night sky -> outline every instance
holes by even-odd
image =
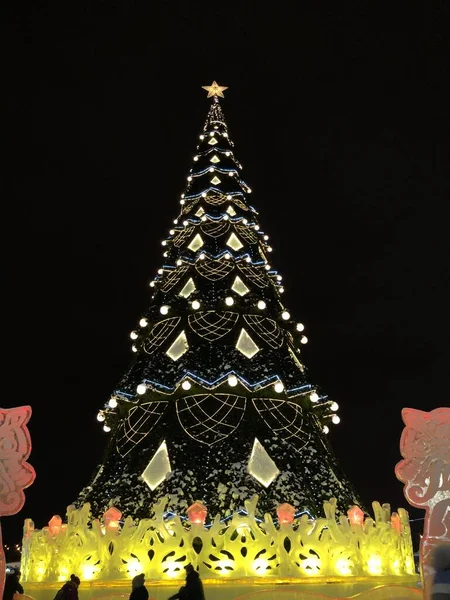
[[[19,543],[24,517],[32,517],[40,529],[55,514],[63,515],[100,462],[107,437],[95,416],[108,398],[132,357],[129,335],[150,301],[149,283],[162,263],[161,243],[178,214],[180,197],[210,103],[201,87],[214,81],[229,87],[222,104],[245,180],[253,190],[252,201],[273,247],[272,264],[283,275],[285,304],[295,319],[304,322],[309,342],[302,353],[312,381],[340,405],[341,423],[329,434],[337,456],[368,506],[374,500],[408,508],[393,468],[400,459],[401,410],[404,406],[428,410],[449,405],[448,386],[450,304],[448,230],[445,212],[450,190],[448,83],[450,54],[448,44],[449,4],[436,2],[433,9],[385,15],[380,6],[325,4],[291,13],[273,6],[267,14],[253,1],[238,8],[213,3],[192,13],[166,2],[151,10],[145,2],[35,3],[33,7],[13,6],[2,20],[2,122],[7,151],[4,172],[2,255],[3,345],[2,407],[31,404],[32,464],[38,473],[21,514],[1,520],[5,543]],[[423,517],[423,512],[410,509],[411,518]]]

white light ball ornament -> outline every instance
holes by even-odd
[[[259,300],[257,304],[257,307],[261,310],[262,310],[266,308],[266,304],[263,300]]]
[[[170,306],[164,305],[160,307],[160,312],[163,316],[164,315],[168,314]]]
[[[225,302],[227,306],[232,306],[234,304],[234,300],[233,298],[228,296],[228,297],[225,298]]]
[[[238,379],[233,375],[232,375],[228,377],[228,383],[231,387],[235,387],[238,383]]]
[[[130,338],[134,340],[138,338],[138,335],[136,331],[132,331],[130,334]]]
[[[142,383],[137,386],[136,390],[139,395],[141,395],[145,394],[147,390],[147,385],[144,383]]]
[[[137,350],[136,346],[133,345],[132,348],[132,350],[135,354],[137,351]]]
[[[340,418],[337,414],[333,415],[332,420],[333,424],[337,424],[340,423]]]
[[[284,388],[284,386],[282,382],[277,382],[274,386],[274,388],[275,392],[279,393],[283,392]]]
[[[283,320],[289,320],[290,318],[290,313],[287,311],[283,311],[282,315],[281,315]]]
[[[302,336],[300,340],[300,343],[303,344],[303,345],[308,343],[308,338],[306,336]]]
[[[192,308],[195,310],[196,310],[200,308],[200,302],[198,300],[194,300],[191,304]]]
[[[327,434],[329,433],[329,429],[328,426],[325,425],[323,428],[323,433]]]
[[[118,404],[118,403],[116,398],[112,397],[113,398],[110,398],[108,402],[108,406],[111,408],[116,408]]]
[[[97,419],[100,423],[101,422],[105,421],[105,414],[104,416],[103,412],[99,412],[97,415]]]
[[[314,403],[318,402],[319,398],[319,396],[316,392],[312,392],[309,397],[310,401]]]
[[[191,384],[190,382],[186,380],[187,381],[183,381],[182,386],[183,389],[185,390],[189,390],[191,388]]]
[[[305,328],[303,324],[301,323],[297,323],[296,325],[296,329],[298,332],[302,332],[304,329]]]
[[[142,327],[146,327],[148,324],[148,322],[146,318],[142,318],[139,322],[139,325]]]
[[[334,402],[333,402],[330,407],[331,411],[332,411],[336,412],[339,408],[339,407],[338,403]]]
[[[111,430],[111,429],[108,425],[104,425],[103,428],[104,431],[106,432],[110,432]]]

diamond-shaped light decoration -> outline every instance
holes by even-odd
[[[213,155],[211,159],[210,158],[210,162],[216,164],[220,162],[220,160],[217,155]]]
[[[248,358],[252,358],[260,349],[248,334],[244,328],[242,328],[238,340],[236,344],[236,349],[238,350]]]
[[[167,449],[166,441],[163,441],[144,471],[141,476],[142,478],[152,491],[155,490],[171,471],[171,467]]]
[[[226,210],[227,213],[231,216],[232,216],[236,215],[236,211],[234,209],[230,204]]]
[[[219,184],[222,181],[216,176],[215,176],[211,179],[211,183],[215,185]]]
[[[226,244],[234,250],[238,250],[243,247],[243,245],[237,236],[233,233],[229,236],[229,237],[226,243]]]
[[[241,296],[243,296],[247,294],[250,290],[238,276],[237,275],[231,288],[234,292],[235,292]]]
[[[189,278],[189,279],[179,293],[179,296],[186,298],[188,298],[190,294],[194,291],[195,291],[196,287],[192,278]]]
[[[167,351],[166,353],[172,360],[176,361],[187,351],[189,347],[186,336],[184,331],[182,331]]]
[[[200,235],[201,234],[197,234],[192,240],[188,246],[189,249],[194,252],[203,246],[203,241]]]
[[[203,207],[200,206],[198,210],[197,210],[195,214],[197,217],[201,217],[205,212],[203,208]]]
[[[216,137],[211,137],[208,142],[208,144],[212,145],[212,146],[218,143],[218,141],[214,138]]]
[[[247,467],[250,474],[266,488],[273,482],[280,472],[275,463],[270,457],[262,445],[257,438],[255,438],[253,447],[249,462]]]

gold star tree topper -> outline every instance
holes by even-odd
[[[202,89],[205,89],[208,93],[208,98],[218,96],[216,97],[220,97],[224,98],[223,91],[229,88],[225,86],[219,86],[216,81],[212,81],[214,82],[209,86],[202,86]]]

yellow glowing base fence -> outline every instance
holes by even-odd
[[[130,579],[138,573],[144,572],[147,579],[164,582],[185,577],[184,566],[191,562],[205,579],[231,579],[235,580],[267,578],[276,580],[366,578],[394,578],[400,580],[415,573],[408,513],[403,508],[392,514],[388,504],[373,503],[374,519],[366,518],[359,507],[353,506],[346,515],[336,518],[334,498],[324,504],[325,518],[311,519],[306,513],[295,519],[295,509],[287,503],[277,508],[278,524],[274,524],[271,516],[267,513],[262,521],[255,517],[258,496],[245,502],[246,514],[236,513],[224,522],[218,515],[209,526],[205,526],[207,508],[197,501],[187,510],[188,518],[184,521],[178,516],[168,517],[165,513],[166,501],[161,501],[153,507],[154,517],[136,522],[130,517],[121,522],[121,513],[115,508],[108,509],[102,521],[90,519],[90,507],[87,503],[80,509],[68,508],[66,525],[57,515],[41,530],[36,530],[30,518],[25,521],[21,568],[23,582],[55,582],[67,580],[71,573],[78,574],[82,580],[113,581]]]

